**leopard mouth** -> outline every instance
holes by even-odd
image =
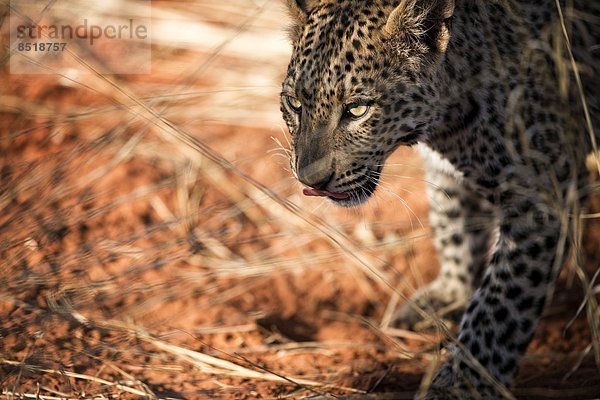
[[[306,196],[327,197],[333,200],[343,200],[349,197],[349,193],[341,193],[331,192],[326,190],[322,190],[311,188],[304,188],[302,193]]]
[[[365,203],[373,194],[377,188],[380,174],[380,170],[368,170],[359,181],[361,181],[348,189],[341,192],[335,192],[307,187],[303,189],[303,194],[306,196],[325,197],[338,206],[347,207],[353,207]]]

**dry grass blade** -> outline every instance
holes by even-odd
[[[146,341],[162,351],[172,354],[194,365],[200,372],[210,374],[225,376],[232,376],[251,379],[256,379],[286,383],[290,383],[295,385],[320,388],[325,389],[335,389],[350,392],[362,392],[357,389],[333,385],[306,379],[293,377],[287,377],[269,372],[258,371],[244,367],[238,364],[212,356],[168,343],[157,339],[145,336],[141,336],[142,340]]]
[[[578,92],[582,105],[585,118],[586,129],[592,143],[593,155],[598,172],[600,175],[600,154],[598,151],[598,144],[596,141],[596,137],[587,101],[584,92],[578,65],[574,57],[571,45],[571,42],[563,13],[562,7],[559,0],[555,0],[556,8],[558,14],[562,32],[563,33],[567,48],[567,52],[572,70],[573,70]]]
[[[79,396],[57,396],[45,395],[38,393],[17,393],[6,391],[4,390],[1,394],[7,398],[5,399],[11,399],[9,400],[18,399],[53,400],[75,400],[82,398]]]
[[[41,367],[21,362],[2,359],[0,359],[0,364],[4,364],[37,372],[52,374],[61,376],[65,376],[76,379],[97,383],[109,387],[146,398],[156,398],[154,394],[125,385],[121,383],[117,383],[113,382],[93,376],[73,372],[64,370],[55,370]]]

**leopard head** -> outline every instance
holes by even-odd
[[[432,120],[436,118],[436,105],[439,99],[437,71],[450,39],[450,22],[454,7],[453,0],[360,1],[356,0],[286,0],[293,23],[289,33],[293,44],[293,54],[282,86],[281,110],[292,137],[291,167],[299,181],[306,186],[305,195],[324,196],[343,206],[354,206],[366,201],[375,191],[385,159],[400,145],[412,145],[423,139]]]

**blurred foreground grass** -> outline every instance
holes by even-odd
[[[387,328],[387,320],[400,299],[437,273],[430,237],[419,160],[410,150],[399,150],[386,168],[384,189],[366,208],[352,211],[336,209],[318,199],[302,199],[289,170],[286,151],[288,141],[278,110],[279,85],[289,54],[283,13],[279,1],[152,2],[152,74],[106,75],[94,72],[95,55],[73,54],[77,69],[57,67],[43,75],[10,74],[7,57],[16,43],[9,41],[7,12],[0,19],[2,38],[0,88],[0,388],[6,398],[291,398],[328,393],[359,394],[378,389],[384,380],[396,398],[411,398],[428,363],[439,356],[437,337]],[[563,355],[568,369],[583,371],[584,380],[595,370],[583,361],[592,350],[586,323],[577,322],[575,343]],[[108,20],[133,4],[125,0],[106,1],[98,12]],[[49,7],[86,8],[87,2],[55,1]],[[598,389],[599,381],[591,379],[588,386],[576,386],[586,396]],[[590,295],[598,296],[597,283],[592,279]]]

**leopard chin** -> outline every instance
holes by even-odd
[[[332,203],[339,206],[348,208],[357,207],[365,203],[372,197],[376,190],[378,185],[378,181],[374,181],[371,177],[362,185],[357,186],[343,193],[348,196],[344,198],[328,198]]]

